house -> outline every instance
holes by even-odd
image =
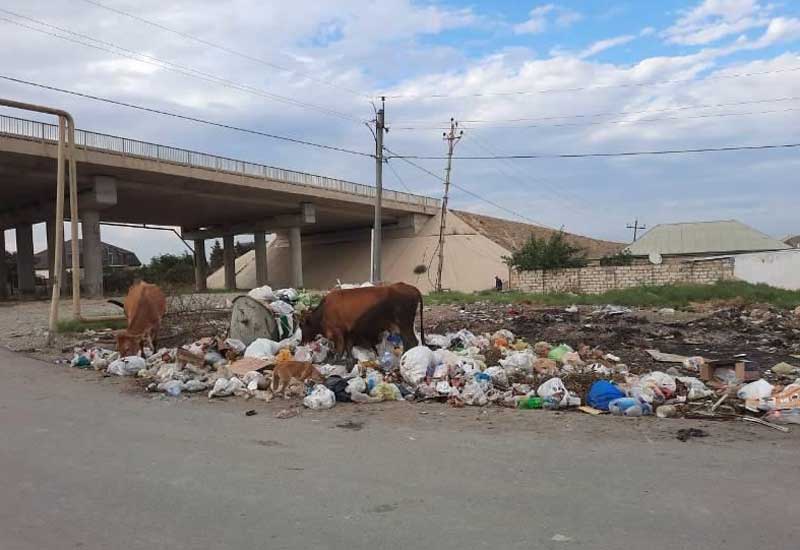
[[[694,262],[715,258],[728,258],[733,262],[733,278],[756,284],[761,283],[780,288],[792,290],[800,289],[800,250],[778,239],[773,238],[736,220],[668,224],[655,226],[638,240],[626,248],[638,261],[667,262]]]
[[[103,268],[119,268],[140,267],[141,263],[135,253],[117,246],[103,242],[101,242],[103,263]],[[46,249],[39,252],[34,255],[34,264],[37,275],[48,278],[48,250]],[[65,264],[66,269],[70,269],[72,265],[72,260],[71,241],[65,241],[65,251],[66,255]],[[79,238],[78,243],[80,253],[80,266],[83,267],[83,241]]]
[[[785,243],[758,231],[736,220],[665,224],[658,225],[649,230],[640,238],[625,249],[635,256],[649,256],[656,253],[662,256],[713,256],[783,250],[792,248]]]

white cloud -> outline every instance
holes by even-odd
[[[674,25],[667,29],[664,34],[668,42],[683,45],[704,45],[713,43],[723,38],[760,27],[766,27],[769,23],[769,15],[772,10],[772,6],[763,6],[755,0],[705,0],[691,10],[684,12]]]
[[[568,27],[582,19],[582,15],[576,11],[556,5],[551,3],[533,8],[529,13],[529,19],[524,22],[514,26],[514,32],[517,34],[535,34],[543,32],[552,24],[562,28]]]
[[[607,50],[630,42],[636,39],[636,35],[625,35],[611,38],[598,41],[592,44],[578,54],[579,58],[584,59],[592,56]]]
[[[639,32],[639,36],[649,36],[655,33],[656,29],[654,27],[648,26],[649,27],[645,27]]]

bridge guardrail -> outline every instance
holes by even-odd
[[[375,197],[375,188],[367,185],[254,163],[147,142],[84,130],[76,129],[75,138],[77,147],[168,163],[266,179],[333,190],[368,197]],[[53,143],[58,143],[58,126],[52,124],[4,115],[0,115],[0,134]],[[383,189],[383,199],[434,208],[440,207],[440,201],[430,197],[386,189]]]

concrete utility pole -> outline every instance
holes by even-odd
[[[449,132],[443,133],[443,139],[448,142],[448,156],[445,174],[445,187],[442,205],[438,249],[439,247],[439,258],[436,282],[436,291],[442,291],[442,275],[444,262],[446,217],[452,166],[452,157],[455,146],[463,136],[463,129],[457,133],[458,123],[451,117]]]
[[[381,107],[376,114],[376,130],[375,134],[376,150],[376,188],[374,218],[374,226],[372,238],[372,258],[371,275],[370,279],[372,283],[377,283],[381,281],[381,253],[382,235],[381,231],[382,227],[382,179],[383,157],[383,143],[384,131],[388,131],[385,127],[385,97],[381,97]]]
[[[632,226],[630,224],[625,227],[628,229],[632,229],[634,233],[633,236],[633,242],[637,242],[636,241],[638,237],[638,230],[642,230],[646,229],[646,225],[639,225],[638,222],[638,218],[637,218]]]

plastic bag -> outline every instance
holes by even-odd
[[[244,389],[244,383],[238,377],[231,377],[230,379],[222,378],[217,379],[212,389],[208,395],[209,398],[216,397],[224,397],[232,395],[235,393]]]
[[[297,301],[299,297],[299,293],[293,288],[284,288],[286,289],[281,289],[274,292],[275,298],[287,302],[293,302]]]
[[[590,388],[587,395],[587,404],[597,409],[607,411],[609,408],[609,403],[617,399],[625,397],[625,393],[617,386],[610,381],[606,380],[598,380],[593,383]]]
[[[769,398],[772,394],[774,386],[765,380],[761,379],[745,385],[740,388],[737,393],[737,397],[742,400],[761,399]]]
[[[347,378],[349,372],[346,366],[340,365],[335,365],[325,364],[317,367],[323,377],[327,378],[331,376],[339,376],[343,378]]]
[[[294,314],[294,307],[290,304],[282,300],[276,300],[269,304],[268,307],[271,311],[279,315],[289,316]]]
[[[429,346],[446,349],[450,346],[451,340],[448,336],[441,335],[437,334],[428,334],[425,338],[425,344]]]
[[[310,343],[308,347],[312,355],[312,363],[317,364],[324,362],[326,359],[330,350],[330,342],[322,336],[320,336]]]
[[[312,354],[308,346],[299,346],[295,349],[294,358],[295,361],[304,362],[312,362]]]
[[[654,371],[640,378],[640,382],[645,385],[652,384],[658,387],[662,394],[668,399],[672,397],[675,393],[677,388],[675,378],[661,371]]]
[[[484,372],[490,376],[492,383],[495,387],[503,389],[508,388],[509,384],[508,376],[503,368],[498,366],[494,366],[486,369]]]
[[[256,371],[248,371],[244,376],[243,381],[249,391],[264,390],[268,389],[268,384],[266,379],[263,374]]]
[[[255,288],[248,292],[248,296],[256,300],[263,302],[271,302],[275,300],[275,295],[271,287],[267,285],[261,287]]]
[[[137,374],[141,370],[146,368],[146,363],[144,359],[138,356],[131,356],[119,359],[111,363],[107,369],[107,373],[119,376],[132,376]]]
[[[609,404],[609,411],[613,414],[618,416],[637,417],[651,415],[653,410],[650,404],[631,397],[625,397],[613,400]]]
[[[433,352],[434,356],[434,362],[438,365],[444,364],[448,366],[453,365],[460,365],[461,361],[458,355],[453,352],[446,349],[439,349]]]
[[[575,351],[571,347],[565,344],[560,345],[551,349],[548,354],[548,358],[562,364],[565,354]]]
[[[359,377],[349,379],[346,390],[346,392],[352,395],[356,393],[366,393],[367,387],[365,381]]]
[[[516,351],[511,353],[504,359],[499,360],[500,365],[507,370],[520,369],[528,373],[532,372],[535,357],[527,351],[521,352]]]
[[[266,338],[258,338],[251,343],[246,349],[244,353],[244,357],[267,358],[273,358],[282,347],[278,343]]]
[[[303,405],[313,410],[320,410],[329,409],[335,406],[336,400],[334,392],[329,389],[325,386],[321,384],[316,384],[311,393],[303,399]]]
[[[691,401],[701,399],[713,395],[713,392],[707,388],[703,382],[697,378],[693,377],[678,377],[676,378],[688,388],[687,400]]]
[[[206,390],[208,385],[200,380],[196,379],[192,379],[183,383],[183,390],[187,392],[192,393],[198,392]]]
[[[395,384],[381,382],[371,389],[369,393],[370,397],[378,398],[383,401],[397,400],[401,401],[403,398],[399,389]]]
[[[167,394],[171,396],[176,397],[180,395],[183,389],[183,383],[177,380],[170,380],[162,383],[157,386],[158,390]]]
[[[569,406],[569,393],[561,378],[551,378],[540,385],[536,391],[537,395],[543,398],[550,398],[557,399],[560,406]]]
[[[466,405],[475,406],[484,406],[488,403],[488,399],[481,385],[477,382],[470,382],[465,385],[461,394],[462,399]]]
[[[400,363],[400,370],[403,380],[409,384],[415,386],[425,379],[429,367],[435,363],[434,352],[424,346],[417,346],[405,352],[402,357]]]
[[[351,351],[351,356],[359,363],[364,362],[377,361],[377,356],[374,351],[362,347],[354,346]]]

